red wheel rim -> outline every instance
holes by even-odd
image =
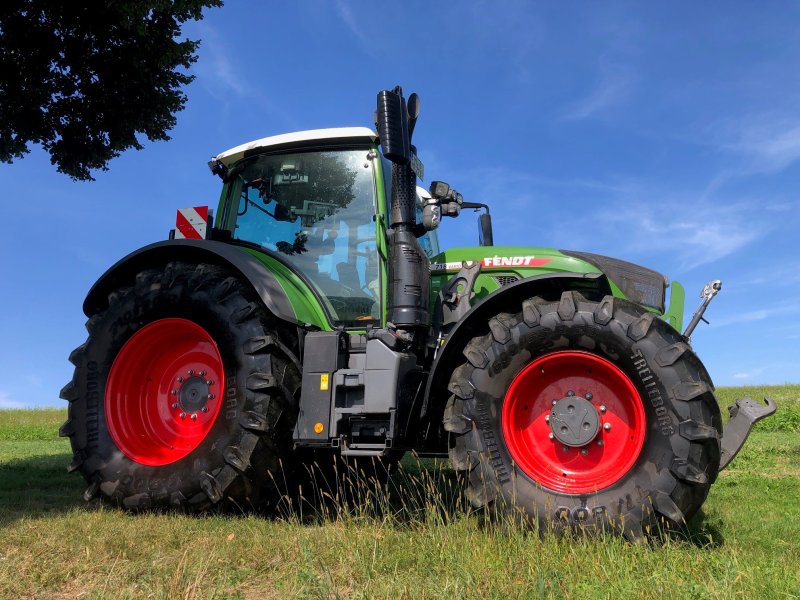
[[[224,386],[223,364],[218,348],[209,334],[199,325],[182,318],[168,318],[156,321],[141,328],[124,344],[111,367],[105,394],[105,415],[111,437],[125,456],[138,463],[151,466],[162,466],[176,461],[188,455],[205,439],[217,417],[221,404],[220,396]]]
[[[514,461],[525,474],[544,487],[557,491],[575,494],[595,492],[614,484],[628,472],[639,456],[645,439],[646,419],[641,398],[631,381],[615,364],[589,352],[562,351],[541,356],[525,367],[513,380],[505,396],[502,412],[502,425],[505,442]],[[553,438],[549,419],[555,402],[573,395],[586,407],[590,403],[600,419],[596,435],[582,446],[570,447]]]

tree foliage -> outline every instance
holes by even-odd
[[[34,0],[3,0],[0,4],[0,161],[10,162],[27,154],[30,144],[39,144],[47,151],[58,170],[77,180],[92,180],[91,170],[107,170],[108,162],[129,148],[142,149],[141,135],[152,141],[169,139],[167,133],[176,123],[175,113],[183,109],[186,101],[182,88],[194,78],[185,71],[196,59],[197,40],[179,39],[182,24],[188,20],[201,20],[203,7],[221,6],[221,0],[92,0],[70,1]]]

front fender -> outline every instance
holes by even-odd
[[[468,313],[454,327],[439,350],[428,377],[421,416],[443,410],[447,397],[447,385],[453,370],[465,360],[462,350],[473,337],[488,333],[488,319],[501,312],[515,313],[520,311],[522,302],[531,297],[536,296],[557,300],[563,291],[572,290],[603,296],[613,294],[607,278],[601,273],[550,273],[522,279],[513,284],[502,287],[484,298],[472,307]]]
[[[155,243],[136,250],[117,262],[104,273],[91,288],[83,304],[83,312],[89,317],[105,309],[108,305],[108,294],[119,286],[128,285],[139,271],[155,265],[176,261],[202,262],[227,266],[239,272],[252,286],[261,298],[265,305],[277,318],[293,323],[302,324],[298,318],[286,292],[276,276],[260,261],[251,254],[235,246],[216,241],[178,240],[170,240]]]

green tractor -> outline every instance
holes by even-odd
[[[84,498],[99,497],[130,510],[173,508],[196,512],[218,507],[271,507],[309,462],[381,460],[389,468],[409,449],[422,456],[449,456],[474,506],[520,513],[544,526],[615,530],[631,538],[662,522],[681,526],[700,508],[714,480],[742,446],[754,422],[774,412],[774,403],[739,400],[724,431],[710,376],[690,347],[690,335],[720,284],[713,281],[704,292],[704,301],[682,334],[683,288],[673,281],[669,309],[665,307],[666,278],[655,271],[601,255],[544,248],[494,246],[488,206],[467,201],[446,183],[435,180],[427,191],[416,186],[423,168],[410,141],[419,115],[419,98],[396,89],[379,92],[374,131],[366,128],[327,129],[267,137],[220,153],[209,165],[224,184],[215,216],[205,206],[181,210],[170,239],[141,248],[112,266],[92,287],[84,303],[89,339],[71,354],[75,377],[60,393],[70,406],[60,435],[69,437],[75,458],[67,469],[80,472],[88,483]],[[441,218],[458,216],[464,209],[480,212],[480,246],[440,250],[436,231]]]

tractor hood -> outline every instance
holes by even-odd
[[[663,314],[665,310],[665,291],[669,283],[665,276],[655,271],[621,260],[589,253],[538,247],[494,246],[449,249],[431,258],[430,268],[434,287],[438,291],[447,279],[461,268],[463,261],[480,261],[482,265],[481,274],[476,282],[476,296],[480,298],[500,287],[530,276],[548,273],[570,272],[579,273],[603,273],[622,295],[635,302],[657,310]]]

